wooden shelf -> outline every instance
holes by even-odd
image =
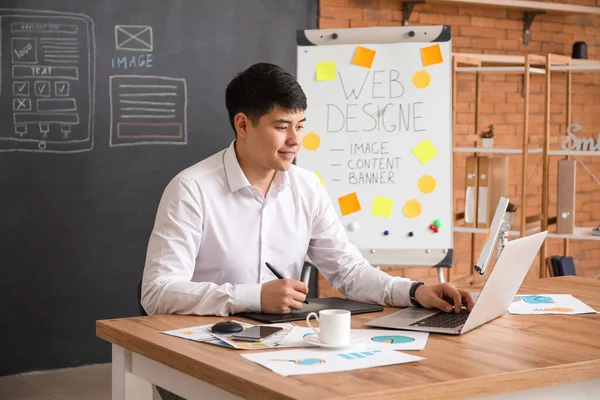
[[[473,73],[492,73],[515,74],[525,74],[525,66],[485,66],[483,67],[457,67],[456,70],[458,72]],[[545,70],[540,68],[530,68],[530,74],[545,74]]]
[[[573,65],[551,66],[550,69],[552,71],[561,71],[568,72],[566,71],[577,72],[600,71],[600,61],[592,60],[596,63]]]
[[[573,234],[566,234],[548,233],[547,237],[552,238],[572,239],[579,240],[600,240],[600,236],[596,236],[592,235],[592,227],[576,227]]]
[[[489,228],[475,228],[460,226],[453,226],[453,232],[469,233],[482,234],[486,234],[489,232]],[[509,231],[509,236],[516,237],[520,237],[520,231],[517,226],[514,230]],[[535,233],[540,231],[540,227],[538,225],[537,227],[533,227],[526,229],[526,234]]]
[[[559,150],[550,150],[547,155],[560,156],[600,156],[600,151],[579,151]]]
[[[471,59],[479,61],[483,64],[506,65],[516,65],[521,66],[525,64],[526,58],[525,56],[515,55],[482,54],[476,53],[453,53],[454,56],[462,57],[467,59]],[[541,56],[532,57],[532,64],[537,65],[545,65],[545,57]]]
[[[482,153],[487,153],[508,154],[523,154],[523,150],[518,148],[485,148],[481,147],[463,148],[453,148],[453,152],[468,153],[475,153],[473,152]],[[528,150],[528,154],[541,154],[543,149],[538,148],[532,148]]]
[[[475,53],[453,53],[453,56],[482,63],[480,67],[457,67],[456,71],[469,72],[487,72],[524,73],[524,65],[527,57],[516,55],[481,54]],[[570,65],[551,65],[550,71],[595,71],[600,69],[600,60],[576,59],[570,59]],[[542,66],[545,64],[545,56],[532,54],[530,58],[531,65]],[[545,70],[541,67],[531,67],[532,73],[544,74]]]
[[[559,14],[585,14],[600,15],[600,7],[585,6],[566,4],[537,1],[519,0],[427,0],[427,2],[432,3],[458,4],[478,6],[483,6],[499,8],[505,8],[521,10],[527,12],[543,12]]]

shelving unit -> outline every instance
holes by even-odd
[[[521,148],[457,147],[453,149],[454,153],[468,153],[476,155],[482,153],[518,155],[522,157],[520,205],[521,211],[519,221],[508,235],[518,237],[545,230],[555,223],[557,217],[549,218],[549,164],[551,156],[600,156],[600,152],[592,151],[571,151],[550,149],[551,126],[550,116],[551,116],[552,73],[557,72],[567,73],[566,88],[566,127],[571,124],[572,73],[600,71],[600,60],[579,60],[564,56],[549,54],[544,56],[531,54],[523,56],[453,53],[453,99],[456,99],[456,83],[457,73],[474,73],[476,78],[475,132],[479,132],[479,105],[481,101],[480,84],[482,75],[491,73],[514,74],[523,74],[524,115],[523,122],[523,139]],[[529,83],[532,75],[545,75],[544,130],[542,148],[529,148]],[[541,154],[543,167],[542,178],[542,209],[538,215],[526,216],[527,202],[528,155]],[[576,227],[573,234],[560,234],[549,232],[548,238],[563,238],[563,253],[568,256],[569,248],[569,240],[600,240],[600,236],[593,236],[591,232],[593,227]],[[454,232],[471,233],[471,266],[475,261],[474,235],[488,233],[487,229],[454,226]],[[547,244],[544,243],[540,252],[539,278],[548,276],[546,262]],[[460,220],[464,213],[458,213],[455,221]],[[453,126],[453,143],[455,143],[455,126]],[[453,110],[454,122],[456,119],[456,111],[454,106]],[[540,226],[530,226],[538,221]],[[600,11],[600,7],[595,7]]]
[[[600,156],[600,152],[590,151],[549,150],[549,144],[551,135],[550,120],[551,96],[552,88],[550,84],[553,72],[563,72],[567,74],[566,85],[566,102],[567,106],[566,115],[566,127],[571,124],[572,73],[578,73],[600,71],[600,61],[594,60],[576,60],[568,58],[566,60],[558,58],[554,55],[548,55],[546,61],[545,72],[547,80],[546,89],[546,113],[545,136],[544,140],[547,151],[544,152],[544,165],[546,168],[544,172],[544,181],[549,182],[548,167],[550,160],[550,156],[563,156],[567,158],[579,156]],[[563,239],[563,253],[566,257],[569,252],[569,240],[600,240],[600,236],[592,236],[592,230],[594,227],[575,227],[573,234],[560,234],[552,232],[547,233],[549,238],[556,238]],[[544,261],[547,255],[546,246],[545,242],[541,249],[540,266],[540,278],[548,276],[548,271]],[[543,189],[543,214],[549,217],[548,203],[549,205],[549,188],[547,184],[545,191]],[[555,222],[557,217],[552,218],[548,217],[543,219],[542,223],[546,229]]]
[[[546,70],[538,66],[545,66],[545,58],[537,55],[517,56],[492,55],[488,54],[477,54],[454,53],[453,60],[453,144],[456,143],[456,90],[458,73],[471,73],[475,75],[475,133],[480,131],[481,78],[483,74],[520,74],[524,75],[523,86],[524,103],[523,128],[523,139],[520,148],[490,148],[476,147],[456,147],[452,150],[456,153],[469,153],[475,155],[482,153],[515,155],[522,157],[520,209],[520,220],[515,223],[508,236],[519,237],[540,231],[541,227],[542,214],[527,216],[527,191],[528,167],[527,159],[529,154],[543,154],[543,148],[529,148],[529,97],[530,75],[546,75]],[[454,232],[470,233],[470,265],[475,265],[475,238],[477,234],[487,234],[489,229],[458,226],[457,222],[464,218],[464,213],[458,213],[455,217]],[[471,269],[471,282],[474,278],[474,271]],[[536,223],[537,225],[529,226]]]

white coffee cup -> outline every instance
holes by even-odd
[[[348,344],[350,339],[351,325],[351,314],[349,310],[335,309],[329,309],[327,310],[321,310],[318,316],[315,312],[311,312],[306,318],[306,322],[317,335],[322,344],[338,346],[344,346]],[[310,318],[314,316],[319,323],[319,330],[315,329],[310,322]]]

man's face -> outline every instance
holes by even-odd
[[[287,111],[276,105],[269,113],[261,117],[256,125],[248,122],[246,140],[248,153],[254,165],[260,168],[279,171],[285,171],[289,169],[293,160],[296,156],[303,137],[303,125],[305,120],[304,111],[300,110],[295,112]]]

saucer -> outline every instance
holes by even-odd
[[[354,346],[363,342],[364,342],[364,339],[357,338],[353,339],[351,338],[347,344],[343,345],[333,345],[321,343],[317,335],[303,336],[303,340],[313,345],[325,348],[338,349]]]

